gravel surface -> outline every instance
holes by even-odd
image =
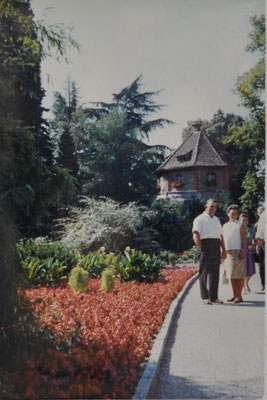
[[[239,304],[227,303],[227,299],[232,297],[231,284],[223,285],[220,279],[219,298],[226,302],[222,305],[204,305],[200,299],[199,284],[198,279],[194,284],[183,302],[180,317],[174,322],[161,364],[157,384],[150,398],[159,399],[262,399],[264,394],[264,313],[265,295],[260,290],[260,279],[258,273],[252,277],[250,281],[251,293],[243,296],[244,302]]]

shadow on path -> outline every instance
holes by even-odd
[[[169,375],[169,379],[171,383],[170,391],[165,386],[164,393],[165,399],[219,399],[223,400],[230,399],[237,399],[235,393],[238,393],[239,389],[239,385],[248,384],[247,379],[245,383],[241,381],[238,384],[235,382],[230,383],[232,395],[229,395],[229,390],[227,391],[224,390],[225,386],[225,382],[222,381],[219,385],[217,381],[216,387],[211,385],[207,386],[201,384],[191,379],[181,377],[177,377]],[[258,393],[250,394],[249,399],[258,399]],[[239,395],[238,399],[248,399],[247,395],[245,392],[242,396]],[[158,399],[163,397],[157,397],[153,396],[149,399]],[[261,384],[260,380],[258,384]]]

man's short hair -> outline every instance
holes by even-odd
[[[209,199],[206,201],[206,205],[209,205],[213,203],[215,203],[217,202],[213,199]]]
[[[239,213],[239,209],[238,205],[234,204],[230,205],[227,209],[227,214],[228,214],[230,210],[237,210]]]
[[[246,213],[241,213],[239,217],[239,221],[240,220],[244,217],[246,217],[248,220],[248,214]]]

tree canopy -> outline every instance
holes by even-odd
[[[151,131],[159,127],[163,127],[167,124],[172,124],[173,122],[167,119],[161,118],[148,121],[147,116],[162,109],[163,105],[156,104],[153,99],[154,96],[158,95],[161,91],[145,92],[141,92],[141,80],[142,76],[140,75],[130,84],[124,88],[117,94],[113,94],[113,103],[97,102],[92,102],[97,106],[94,108],[87,108],[88,116],[98,119],[115,108],[126,112],[128,127],[131,128],[138,128],[142,138],[147,137]]]
[[[156,194],[156,177],[154,172],[163,160],[167,146],[150,146],[144,143],[143,138],[148,135],[155,128],[171,122],[165,119],[147,120],[148,115],[162,107],[154,103],[152,96],[158,92],[140,93],[140,76],[130,85],[125,88],[117,95],[113,95],[115,101],[111,104],[101,103],[102,108],[84,108],[77,103],[71,109],[72,89],[67,94],[67,98],[57,92],[53,109],[55,118],[51,121],[51,129],[59,149],[61,144],[61,154],[57,161],[66,160],[65,168],[70,163],[74,154],[78,164],[78,171],[77,175],[81,194],[94,197],[107,196],[115,200],[126,202],[131,201],[138,201],[142,203],[150,203]],[[63,148],[62,143],[67,138],[74,142],[74,148],[69,144]]]
[[[264,98],[265,84],[265,15],[258,16],[260,17],[255,16],[250,19],[254,30],[250,34],[251,41],[247,47],[248,51],[259,53],[259,59],[255,66],[238,78],[236,84],[235,91],[240,96],[241,102],[249,111],[249,116],[241,126],[235,125],[231,128],[230,136],[224,139],[224,144],[234,144],[239,147],[240,152],[246,152],[246,174],[243,180],[242,185],[243,192],[240,198],[243,207],[246,211],[253,209],[258,202],[263,200],[264,196],[264,169],[265,147],[265,102]]]
[[[1,199],[9,210],[16,222],[24,232],[32,231],[37,233],[42,219],[47,215],[49,207],[58,203],[59,193],[64,187],[73,192],[74,188],[71,178],[66,170],[55,167],[52,162],[52,146],[46,123],[42,116],[43,111],[42,102],[44,95],[40,77],[40,63],[47,51],[44,43],[45,38],[50,47],[58,48],[60,52],[64,52],[64,42],[65,38],[59,30],[50,31],[43,25],[35,23],[29,0],[3,0],[0,5],[0,50],[1,54],[0,69],[1,80],[0,85],[0,141]]]

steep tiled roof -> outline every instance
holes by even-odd
[[[229,166],[233,167],[233,164],[227,155],[219,146],[213,143],[203,132],[199,131],[191,134],[179,148],[165,160],[165,161],[157,170],[157,172],[191,167],[204,166]]]

